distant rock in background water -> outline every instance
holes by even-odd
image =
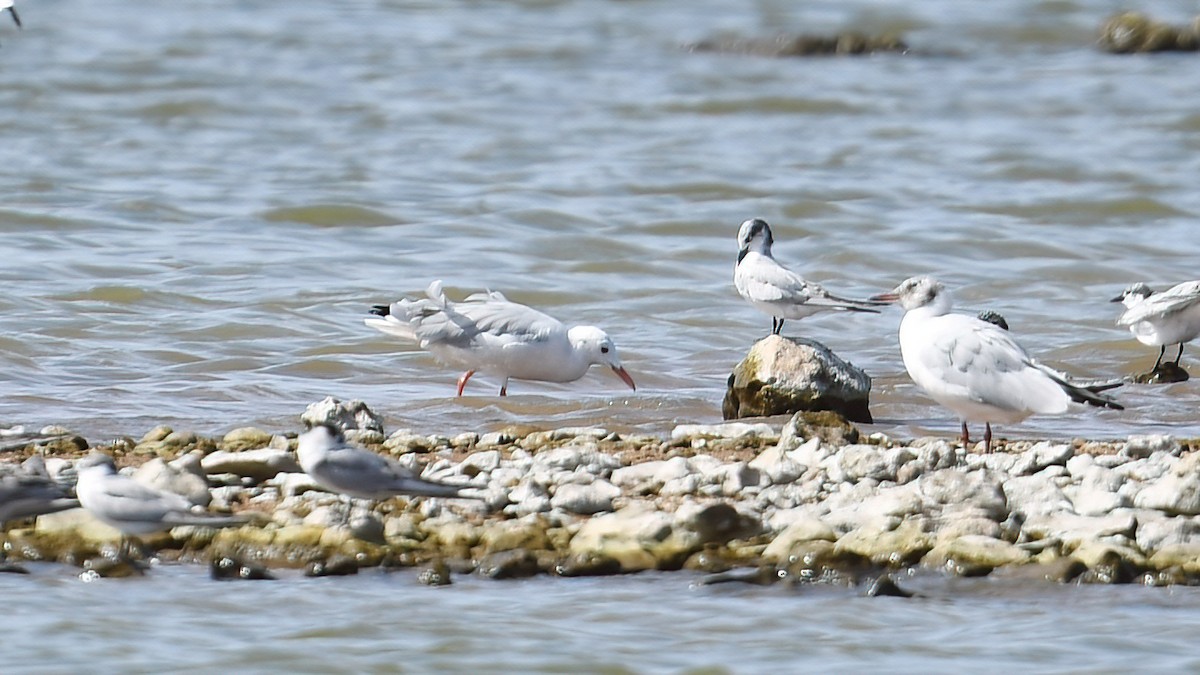
[[[730,376],[722,410],[725,419],[790,414],[802,411],[833,411],[854,422],[872,422],[869,406],[870,378],[865,372],[840,358],[822,344],[812,340],[771,335],[755,343]]]
[[[1172,51],[1197,51],[1200,47],[1200,16],[1189,26],[1177,27],[1156,21],[1139,12],[1123,12],[1109,18],[1101,28],[1100,47],[1111,53],[1121,54]]]
[[[830,35],[782,35],[772,38],[740,38],[704,40],[688,46],[691,51],[742,54],[775,57],[794,57],[864,55],[882,52],[907,53],[909,49],[906,43],[896,34],[871,35],[850,31]]]

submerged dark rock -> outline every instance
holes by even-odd
[[[910,49],[901,36],[889,33],[873,35],[852,31],[847,31],[828,35],[782,35],[771,38],[749,38],[707,39],[689,46],[691,51],[739,54],[773,57],[801,57],[866,55],[878,53],[907,53]]]
[[[438,560],[433,562],[421,571],[418,576],[418,580],[421,584],[429,586],[446,586],[452,584],[451,573],[449,566],[444,560]]]
[[[1176,27],[1154,20],[1142,13],[1130,11],[1111,16],[1102,26],[1099,44],[1103,50],[1116,54],[1122,54],[1179,51],[1200,51],[1200,19],[1188,26]]]
[[[358,574],[359,564],[353,557],[342,555],[336,555],[327,559],[310,562],[305,569],[305,576],[310,577],[345,576]]]
[[[269,571],[260,565],[246,562],[231,556],[217,556],[210,562],[210,577],[215,580],[273,580],[276,578]]]
[[[914,593],[905,590],[899,587],[891,576],[892,575],[885,574],[874,580],[868,588],[866,592],[867,597],[882,597],[880,596],[907,598],[913,597]]]

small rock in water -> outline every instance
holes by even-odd
[[[869,406],[870,378],[865,372],[840,358],[822,344],[812,340],[771,335],[754,344],[744,359],[736,365],[729,379],[722,410],[724,419],[790,414],[800,411],[832,410],[855,422],[872,422]]]
[[[128,559],[116,559],[105,557],[87,559],[84,565],[85,570],[83,574],[87,574],[92,578],[125,578],[135,576],[143,576],[145,572],[145,566]]]
[[[772,585],[781,579],[777,569],[772,566],[766,565],[751,569],[742,569],[710,575],[698,582],[702,585],[714,585],[726,583],[745,583],[759,585]]]
[[[305,576],[310,577],[343,576],[354,575],[358,573],[360,567],[353,557],[342,555],[335,555],[327,559],[310,562],[306,567]]]
[[[480,561],[477,571],[482,576],[494,579],[509,579],[524,578],[536,575],[541,571],[536,557],[532,552],[522,549],[516,549],[490,554]]]
[[[589,552],[572,554],[555,565],[554,573],[562,577],[605,576],[620,574],[624,572],[622,566],[617,559],[600,554]]]
[[[421,571],[418,576],[418,580],[421,584],[429,586],[446,586],[452,584],[450,568],[445,561],[439,560],[432,563]]]
[[[884,574],[873,581],[866,591],[867,597],[878,597],[882,596],[893,597],[909,598],[914,596],[914,594],[899,587],[889,574]]]
[[[215,580],[271,580],[276,579],[270,572],[260,565],[245,562],[230,556],[218,556],[213,559],[210,565],[210,577]]]
[[[29,574],[29,570],[23,566],[6,561],[0,562],[0,574]]]

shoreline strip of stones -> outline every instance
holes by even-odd
[[[161,559],[210,563],[215,577],[252,578],[270,568],[300,568],[311,574],[346,574],[364,567],[424,567],[422,581],[442,584],[453,570],[500,579],[545,574],[575,576],[686,569],[718,573],[713,581],[868,583],[892,571],[918,568],[965,576],[1002,574],[1063,581],[1194,585],[1200,577],[1200,442],[1161,435],[1132,436],[1122,441],[1012,442],[990,456],[965,451],[946,439],[925,438],[902,443],[878,434],[861,439],[855,427],[828,414],[798,413],[781,427],[762,422],[677,426],[668,437],[624,436],[594,427],[427,436],[401,430],[385,436],[381,422],[361,403],[327,400],[309,407],[303,420],[335,422],[350,429],[348,437],[374,451],[391,455],[428,478],[473,486],[483,500],[404,499],[367,503],[324,492],[300,471],[294,456],[295,437],[252,428],[235,429],[219,440],[158,427],[138,441],[125,439],[100,448],[144,483],[185,495],[201,508],[254,514],[253,523],[225,531],[183,526],[144,541]],[[114,550],[120,534],[79,508],[8,526],[4,538],[8,558],[53,561],[117,574],[97,561]],[[14,460],[39,452],[52,475],[70,475],[73,460],[89,449],[87,441],[56,428],[56,439],[7,451]]]

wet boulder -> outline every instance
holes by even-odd
[[[782,35],[771,38],[751,38],[709,39],[690,45],[691,51],[742,54],[772,57],[799,57],[865,55],[883,52],[906,53],[909,48],[900,36],[889,33],[874,35],[853,31],[847,31],[828,35]]]
[[[771,335],[755,343],[730,376],[722,410],[724,419],[791,414],[801,411],[833,411],[854,422],[872,422],[869,406],[870,378],[865,372],[840,358],[822,344],[812,340]]]
[[[1199,19],[1191,25],[1179,27],[1168,25],[1150,18],[1144,14],[1130,11],[1114,15],[1103,24],[1099,42],[1102,49],[1111,53],[1122,54],[1173,51],[1197,51],[1200,47]]]

